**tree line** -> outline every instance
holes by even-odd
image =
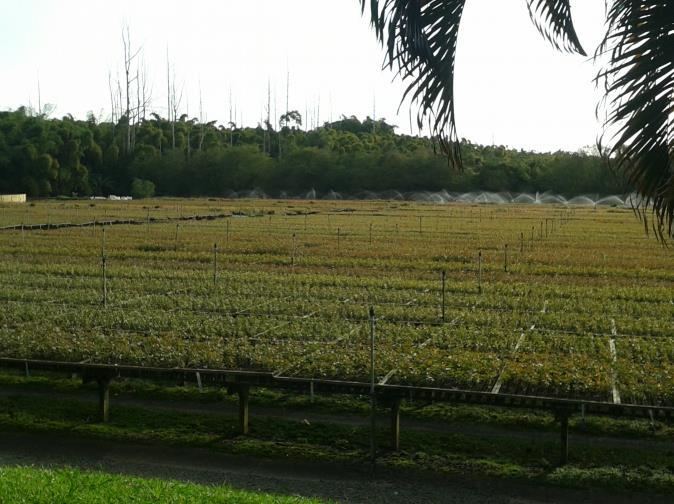
[[[302,116],[294,110],[283,115],[276,130],[268,120],[256,127],[242,127],[232,123],[225,125],[197,120],[184,115],[171,121],[154,113],[132,125],[124,114],[115,121],[98,121],[91,113],[86,120],[77,120],[69,115],[56,120],[21,107],[14,111],[0,112],[0,193],[27,193],[30,197],[132,195],[136,197],[159,196],[225,196],[237,192],[259,189],[270,195],[298,195],[313,190],[320,194],[332,191],[347,194],[356,194],[363,191],[476,191],[540,192],[549,191],[568,196],[590,193],[611,194],[628,192],[629,188],[605,166],[601,158],[590,151],[541,153],[510,149],[503,146],[483,146],[462,140],[463,171],[454,170],[429,138],[399,134],[386,121],[345,117],[310,130],[302,129]]]

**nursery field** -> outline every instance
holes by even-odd
[[[158,200],[136,201],[42,201],[31,204],[0,206],[0,357],[163,367],[265,371],[279,376],[368,382],[370,378],[370,306],[376,315],[376,378],[379,383],[452,388],[500,394],[520,394],[642,405],[674,405],[674,263],[671,249],[662,248],[628,209],[536,205],[439,205],[398,201]],[[134,223],[112,223],[132,219]]]

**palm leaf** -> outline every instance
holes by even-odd
[[[672,235],[674,216],[674,196],[673,161],[674,132],[672,121],[674,114],[674,5],[666,0],[613,0],[607,14],[607,31],[595,57],[610,56],[608,62],[597,77],[604,84],[606,96],[604,104],[606,111],[605,129],[598,143],[609,143],[608,158],[614,169],[623,175],[641,196],[634,204],[634,208],[648,229],[648,210],[652,209],[654,217],[651,226],[660,239]]]
[[[570,0],[527,0],[527,4],[531,18],[539,32],[557,49],[586,55],[575,30],[571,14]]]
[[[371,23],[378,38],[387,48],[386,66],[397,71],[407,85],[401,103],[408,98],[419,107],[416,119],[417,125],[420,129],[427,124],[455,166],[461,166],[461,158],[455,123],[454,98],[454,66],[459,27],[465,0],[369,0]],[[366,9],[368,0],[360,0],[362,9]]]

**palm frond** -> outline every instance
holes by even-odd
[[[536,27],[539,31],[556,49],[561,50],[578,53],[584,56],[586,55],[575,30],[571,14],[570,0],[527,0],[527,4],[530,15]]]
[[[636,201],[634,208],[647,226],[649,209],[653,209],[654,219],[652,226],[657,236],[662,240],[667,236],[671,237],[674,223],[674,131],[672,122],[674,117],[674,6],[669,0],[613,0],[607,14],[607,32],[595,56],[609,55],[609,61],[598,75],[598,80],[605,85],[606,122],[599,143],[608,143],[608,158],[614,167],[637,191],[641,197]]]
[[[461,167],[461,158],[455,122],[454,99],[454,67],[459,28],[465,0],[369,0],[371,23],[379,39],[387,48],[386,66],[396,70],[407,84],[401,103],[408,98],[419,107],[416,119],[417,125],[420,129],[427,123],[432,133],[436,137],[454,165]],[[360,0],[363,11],[367,8],[368,0]]]

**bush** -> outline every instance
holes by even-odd
[[[132,180],[131,189],[131,195],[134,199],[138,199],[149,198],[155,195],[155,184],[150,181],[136,178]]]

